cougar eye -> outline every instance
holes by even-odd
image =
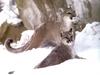
[[[68,31],[71,32],[72,32],[72,28]]]

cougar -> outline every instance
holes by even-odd
[[[8,51],[15,53],[19,53],[24,51],[29,50],[33,48],[37,48],[44,44],[46,42],[50,42],[48,41],[55,42],[55,44],[59,44],[61,40],[60,33],[60,25],[55,23],[47,22],[49,23],[47,23],[43,25],[35,31],[35,32],[32,36],[30,40],[30,41],[27,42],[24,46],[19,48],[15,48],[11,47],[11,45],[10,44],[14,41],[10,38],[9,38],[5,41],[5,45]]]
[[[67,32],[63,33],[61,32],[65,29],[61,27],[64,27],[61,23],[53,21],[51,22],[52,21],[48,22],[45,23],[37,29],[36,30],[34,34],[32,36],[30,40],[31,41],[29,41],[23,46],[19,48],[15,48],[11,47],[11,45],[10,44],[14,41],[10,38],[9,38],[5,41],[5,45],[8,51],[15,53],[18,53],[29,50],[33,48],[37,48],[45,45],[46,47],[46,44],[51,44],[55,46],[55,45],[59,45],[61,42],[63,37],[65,38],[63,39],[68,39],[67,43],[69,41],[73,41],[71,40],[72,36],[71,37],[67,36],[69,37],[65,37],[64,35],[68,36],[65,34]],[[73,15],[72,16],[73,12],[72,14],[70,13],[67,13],[71,19]],[[67,33],[68,35],[68,30]]]

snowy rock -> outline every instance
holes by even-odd
[[[12,25],[16,25],[16,24],[21,22],[21,19],[18,18],[19,13],[17,8],[16,5],[11,6],[14,8],[12,9],[11,10],[10,4],[10,0],[2,0],[3,4],[2,11],[0,13],[0,27],[2,24],[3,23],[6,21],[8,22],[6,23],[11,23]]]

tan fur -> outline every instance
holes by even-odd
[[[63,29],[64,26],[60,23],[55,21],[47,21],[47,22],[37,29],[36,30],[34,34],[31,38],[29,42],[26,43],[23,47],[17,48],[13,48],[9,45],[14,41],[12,39],[8,39],[5,41],[5,45],[8,51],[15,53],[19,53],[33,48],[37,48],[43,45],[45,44],[43,43],[47,43],[48,45],[48,41],[50,44],[50,41],[52,45],[52,41],[55,45],[56,43],[58,45],[62,42],[63,36],[61,36],[62,34],[66,35],[69,38],[65,37],[64,36],[64,40],[66,38],[67,39],[70,41],[73,41],[71,39],[73,38],[71,37],[70,37],[67,35],[66,34],[68,34],[72,35],[68,32],[70,31],[67,31],[67,33],[66,32],[64,33],[62,32],[66,31],[66,30],[68,28],[64,27],[67,28],[65,29]],[[68,13],[69,17],[73,17],[71,15],[74,13],[70,14],[72,13]]]
[[[34,48],[40,47],[41,45],[42,44],[47,41],[52,41],[56,43],[57,44],[59,44],[61,40],[60,33],[60,27],[59,23],[57,23],[59,24],[55,23],[51,22],[53,23],[49,22],[43,25],[35,31],[34,35],[31,37],[30,41],[26,43],[23,47],[17,48],[13,48],[9,45],[14,41],[12,39],[8,39],[5,41],[5,45],[8,50],[9,51],[15,53],[23,52],[24,51]]]

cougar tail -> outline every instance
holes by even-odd
[[[13,43],[13,40],[10,38],[8,38],[5,42],[4,44],[8,51],[12,52],[13,53],[19,53],[27,50],[29,46],[29,43],[27,43],[23,46],[19,48],[15,48],[11,47],[11,43]]]
[[[43,26],[42,26],[36,30],[34,34],[32,36],[30,40],[23,46],[19,48],[15,48],[11,47],[11,45],[10,44],[14,41],[10,38],[8,38],[5,42],[5,46],[7,49],[9,51],[13,53],[19,53],[24,51],[29,50],[33,48],[38,48],[41,44],[41,43],[44,39],[47,33],[46,30],[47,32],[46,27],[44,24]]]

